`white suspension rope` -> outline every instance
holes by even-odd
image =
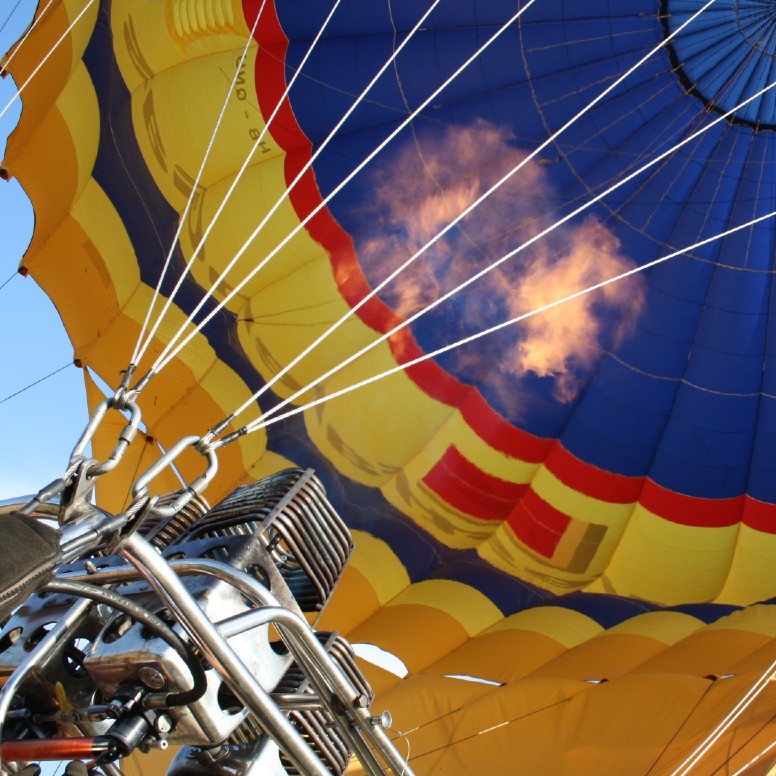
[[[359,350],[266,412],[265,417],[271,416],[343,368],[444,302],[499,266],[593,205],[638,175],[657,164],[686,144],[697,138],[721,121],[725,120],[734,112],[776,86],[774,82],[722,115],[628,175],[573,211],[538,233],[531,238],[490,265],[484,268],[446,293]],[[243,407],[249,406],[247,402]]]
[[[149,346],[164,317],[168,311],[180,287],[190,272],[191,268],[220,217],[254,155],[263,142],[270,126],[286,100],[291,89],[341,1],[336,0],[330,12],[284,91],[268,120],[264,125],[237,173],[216,212],[208,225],[158,317],[156,323],[139,352],[137,359],[141,358]],[[158,358],[162,358],[166,354],[213,293],[230,268],[226,269],[203,295],[202,299],[165,347]],[[185,219],[181,218],[181,228]],[[152,373],[156,367],[152,367]]]
[[[92,6],[95,0],[89,0],[84,7],[70,24],[65,31],[53,45],[40,62],[34,69],[5,106],[0,112],[0,120],[5,114],[21,95],[28,85],[59,46],[69,34],[88,9]]]
[[[36,15],[19,42],[15,46],[13,52],[3,64],[3,70],[7,71],[14,58],[34,29],[46,13],[46,12],[53,2],[53,0],[49,0],[40,13]],[[20,4],[20,0],[18,0],[2,27],[4,28]]]
[[[188,343],[262,268],[297,234],[326,206],[331,199],[335,196],[387,145],[471,63],[529,8],[537,0],[530,0],[471,56],[439,87],[417,108],[348,175],[335,187],[329,195],[310,212],[278,246],[274,249],[239,283],[231,291],[172,351],[159,358],[152,368],[152,373],[160,370],[185,347]],[[258,232],[254,232],[243,245],[236,258],[240,257],[250,245]]]
[[[776,674],[776,660],[774,660],[728,714],[681,765],[672,772],[671,776],[686,776],[715,743],[732,725],[735,721],[762,692]]]
[[[224,279],[234,267],[248,246],[256,237],[295,188],[346,121],[424,22],[441,0],[435,0],[432,4],[364,89],[282,194],[256,227],[248,242],[231,260],[205,293],[203,298],[168,344],[157,360],[157,363],[166,357],[184,331]],[[293,85],[318,42],[341,0],[336,0],[328,16],[296,70],[283,95],[276,106],[233,181],[222,202],[207,228],[188,263],[180,284],[192,265],[227,204],[254,154],[260,146],[271,124],[287,98]],[[178,287],[177,285],[160,317],[166,312]],[[162,368],[155,365],[152,369]]]
[[[639,60],[605,89],[593,100],[564,124],[485,192],[473,202],[372,290],[284,367],[233,413],[231,417],[235,417],[257,400],[289,371],[346,322],[385,287],[467,216],[486,200],[565,131],[575,123],[663,47],[677,34],[713,4],[717,0],[709,0],[705,4],[673,32]],[[265,416],[270,416],[331,375],[330,371],[268,411]],[[393,330],[387,337],[397,330]]]
[[[266,0],[262,2],[239,59],[232,79],[194,181],[169,249],[131,358],[131,364],[136,364],[142,357],[161,323],[162,319],[189,270],[196,255],[190,261],[163,308],[148,336],[148,340],[141,349],[141,344],[160,293],[162,284],[166,276],[177,244],[197,193],[199,184],[229,104],[256,30],[266,4]]]
[[[735,772],[732,776],[741,776],[754,764],[773,750],[776,745],[776,741],[774,741],[761,751]]]
[[[766,214],[753,219],[644,264],[546,304],[440,348],[347,387],[270,418],[266,415],[253,421],[238,431],[214,443],[215,449],[231,442],[243,435],[291,417],[335,398],[346,394],[470,343],[488,335],[576,299],[611,284],[632,276],[710,243],[769,219],[776,217],[776,209]]]

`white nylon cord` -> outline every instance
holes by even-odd
[[[721,121],[725,120],[734,112],[776,86],[774,82],[678,143],[651,161],[646,163],[584,204],[540,232],[519,246],[466,280],[365,346],[361,350],[347,358],[268,411],[264,416],[270,416],[343,368],[444,302],[557,228],[586,210],[594,204],[637,176],[701,135]],[[241,410],[249,404],[245,403]]]
[[[89,0],[84,7],[70,24],[66,30],[54,44],[41,61],[29,75],[10,100],[0,112],[0,120],[5,114],[21,95],[28,85],[62,42],[70,33],[77,23],[96,0]]]
[[[395,270],[275,375],[248,400],[233,413],[232,417],[237,416],[259,398],[289,371],[325,340],[409,266],[463,219],[487,199],[536,156],[583,116],[657,52],[687,25],[695,19],[717,0],[709,1],[671,34],[644,56],[586,106],[563,125],[489,189],[473,202]],[[346,363],[323,375],[268,411],[264,416],[270,416],[328,377]],[[394,333],[395,329],[385,337]]]
[[[202,299],[170,341],[157,360],[162,360],[180,338],[185,328],[194,318],[241,257],[244,251],[260,232],[297,185],[352,113],[363,100],[374,85],[441,0],[435,0],[406,37],[380,69],[331,131],[323,142],[266,214],[255,229],[249,240],[233,258],[204,294]],[[184,275],[188,272],[221,214],[253,156],[263,140],[270,125],[286,99],[296,79],[299,75],[341,0],[337,0],[331,11],[293,76],[280,100],[268,120],[202,237],[187,266]],[[173,292],[162,314],[167,310],[172,300]],[[155,364],[152,370],[157,369]]]
[[[141,349],[141,344],[152,315],[177,244],[197,193],[199,184],[216,139],[249,49],[266,4],[266,0],[262,2],[239,59],[231,82],[193,184],[184,209],[181,215],[148,309],[131,358],[131,364],[136,364],[142,357],[158,329],[163,318],[190,269],[196,254],[187,265],[166,302],[147,338],[145,345]]]
[[[145,353],[164,316],[169,309],[177,292],[190,270],[221,215],[256,152],[264,140],[271,124],[282,107],[308,59],[311,55],[341,1],[336,1],[286,87],[283,94],[259,134],[237,173],[217,210],[199,241],[182,274],[160,313],[154,328],[150,333],[138,356],[138,360]],[[227,267],[204,293],[202,299],[165,347],[157,360],[161,359],[173,346],[187,326],[201,309],[234,265],[238,259],[232,259]],[[259,226],[261,228],[282,203],[301,175],[301,173],[275,205]]]
[[[160,356],[152,368],[152,372],[158,371],[180,352],[188,343],[255,275],[261,269],[323,208],[401,131],[451,82],[533,4],[537,0],[530,1],[507,22],[451,76],[417,108],[376,148],[342,181],[333,189],[331,193],[308,214],[281,243],[266,256],[197,326],[192,332],[169,353]],[[254,232],[238,252],[237,259],[243,254],[258,233]]]
[[[266,419],[266,415],[248,424],[241,430],[215,443],[214,448],[220,447],[242,435],[268,426],[387,377],[462,346],[495,332],[561,305],[665,262],[717,240],[776,216],[776,210],[700,241],[664,256],[563,297],[452,343],[371,377],[322,397],[282,414]]]
[[[751,759],[743,766],[736,771],[732,776],[742,776],[749,768],[772,750],[776,745],[776,741],[774,741],[761,751],[757,755]]]
[[[46,12],[53,2],[53,0],[48,0],[48,1],[40,13],[36,15],[32,22],[20,40],[15,46],[11,54],[3,64],[3,70],[7,71],[14,58],[36,26],[44,16]],[[19,3],[18,1],[6,22],[11,18],[18,7]]]
[[[735,721],[762,692],[776,674],[776,660],[774,660],[736,705],[717,726],[679,767],[672,772],[671,776],[686,776],[690,771],[702,758],[719,738],[730,728]]]

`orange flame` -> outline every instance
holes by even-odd
[[[358,247],[363,266],[371,265],[381,278],[403,262],[526,157],[505,131],[481,120],[468,127],[452,127],[433,135],[420,136],[397,153],[390,167],[372,178],[375,205],[370,236]],[[626,271],[634,265],[620,254],[617,238],[595,218],[588,218],[579,225],[564,227],[519,253],[465,290],[455,306],[459,316],[446,333],[455,339],[525,313]],[[387,296],[396,313],[406,318],[517,247],[555,220],[552,203],[554,194],[542,166],[533,159],[395,279]],[[531,373],[554,380],[553,396],[560,402],[570,402],[578,394],[584,374],[592,369],[602,349],[604,320],[619,319],[618,337],[625,334],[644,304],[642,282],[635,278],[606,287],[529,318],[515,326],[511,341],[497,359],[497,371],[519,377]],[[475,345],[459,356],[459,364],[480,374],[494,366],[476,363],[483,355]]]

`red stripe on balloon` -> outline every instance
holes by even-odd
[[[559,542],[571,521],[567,515],[553,507],[537,495],[534,491],[529,489],[510,516],[508,521],[511,528],[517,537],[525,546],[543,556],[549,558],[553,555]]]
[[[662,487],[646,478],[639,501],[649,511],[671,522],[682,525],[698,527],[728,527],[741,522],[744,506],[744,496],[724,499],[709,499],[683,495]]]
[[[609,472],[584,462],[573,455],[557,441],[545,458],[544,462],[548,469],[564,484],[580,493],[596,499],[610,503],[626,504],[638,501],[644,482],[644,477],[630,477]]]
[[[776,534],[776,505],[763,502],[746,495],[743,509],[742,522],[749,527],[758,531],[771,534]]]
[[[440,460],[423,479],[423,483],[436,494],[456,509],[466,514],[485,520],[505,520],[526,489],[528,485],[509,482],[484,472],[469,460],[455,447],[450,446]]]

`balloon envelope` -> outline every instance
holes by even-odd
[[[70,333],[77,361],[113,383],[127,365],[179,221],[183,223],[163,297],[191,256],[194,264],[140,367],[141,374],[238,251],[246,250],[213,294],[227,305],[150,384],[141,399],[148,435],[168,447],[183,435],[202,432],[240,405],[343,316],[348,320],[259,399],[264,412],[371,343],[374,348],[295,399],[297,407],[526,314],[518,323],[310,409],[222,449],[220,476],[207,495],[214,501],[242,482],[290,465],[314,466],[356,537],[356,554],[325,620],[355,642],[377,644],[402,660],[409,674],[402,680],[375,667],[370,675],[408,738],[417,771],[464,773],[486,764],[499,772],[521,755],[527,772],[643,772],[677,766],[769,663],[775,616],[767,604],[740,609],[775,595],[774,389],[771,378],[774,230],[771,219],[730,231],[774,210],[774,91],[768,91],[774,42],[762,3],[720,0],[692,21],[702,2],[683,0],[488,2],[441,2],[408,40],[428,4],[343,1],[310,49],[332,6],[312,1],[103,2],[91,5],[26,89],[21,123],[9,142],[4,168],[22,181],[36,208],[36,232],[23,264],[54,299]],[[8,68],[21,84],[84,7],[82,0],[66,0],[45,13]],[[744,763],[768,745],[762,698],[722,751]],[[196,188],[191,192],[225,99],[224,116]],[[179,467],[190,480],[202,469],[194,455]],[[532,314],[594,285],[597,290]],[[437,233],[470,207],[471,211],[436,240]],[[232,428],[259,415],[255,405]],[[240,59],[258,14],[252,45]]]

